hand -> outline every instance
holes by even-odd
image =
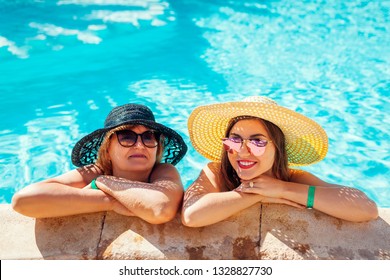
[[[265,175],[260,176],[249,181],[242,181],[241,185],[234,190],[239,192],[251,194],[255,194],[259,196],[259,202],[264,203],[276,203],[289,205],[301,209],[305,209],[305,206],[290,200],[285,199],[281,197],[284,190],[284,185],[286,182],[276,179],[270,177]]]
[[[133,212],[132,212],[124,206],[118,201],[114,198],[112,198],[113,207],[112,211],[113,211],[119,214],[126,216],[135,216]]]
[[[247,181],[248,180],[241,180],[242,183],[237,189],[244,193],[248,193],[259,194],[266,197],[275,198],[283,198],[283,193],[285,189],[285,185],[287,182],[277,179],[271,177],[266,175],[260,175],[260,176]]]
[[[112,206],[112,208],[111,210],[119,214],[127,216],[136,216],[131,211],[124,206],[117,200],[113,197],[99,189],[100,190],[93,190],[94,191],[99,191],[103,193],[108,197]],[[88,189],[92,190],[91,184],[87,184],[83,189]]]

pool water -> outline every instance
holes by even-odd
[[[57,175],[74,168],[70,160],[71,149],[78,139],[103,125],[104,119],[113,106],[131,102],[142,103],[152,108],[158,121],[179,131],[189,146],[189,152],[177,166],[186,189],[207,161],[197,153],[188,141],[187,120],[190,113],[197,106],[214,102],[243,99],[247,96],[261,94],[272,98],[280,104],[314,119],[324,127],[330,139],[328,156],[321,162],[305,168],[326,181],[355,187],[364,191],[382,207],[390,207],[389,156],[390,23],[390,1],[323,0],[319,1],[261,1],[192,0],[172,1],[110,0],[0,1],[0,203],[10,203],[13,193],[29,184]]]

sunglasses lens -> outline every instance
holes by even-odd
[[[134,132],[130,130],[123,130],[121,131],[117,131],[116,133],[120,144],[125,147],[130,147],[134,145],[136,143],[138,135]]]
[[[267,140],[257,139],[250,139],[249,142],[246,142],[247,147],[250,153],[251,153],[255,156],[260,156],[265,152],[265,148],[268,143],[268,141]],[[231,137],[233,138],[223,138],[222,141],[224,148],[224,149],[230,153],[234,152],[232,151],[240,152],[242,145],[243,140],[241,138],[235,137]]]
[[[141,137],[142,141],[145,146],[151,148],[156,147],[158,145],[158,141],[154,132],[150,131],[147,131],[143,133],[142,132]]]
[[[264,154],[266,147],[264,146],[258,146],[252,143],[252,141],[250,141],[247,145],[248,148],[250,152],[251,153],[255,156],[262,156],[260,155]]]
[[[158,144],[158,135],[151,131],[146,131],[142,134],[138,134],[133,131],[129,130],[123,130],[121,131],[117,131],[116,133],[120,144],[125,147],[131,147],[135,145],[137,141],[138,137],[138,135],[140,135],[143,145],[149,148],[153,148],[157,146]]]
[[[229,138],[224,138],[222,142],[223,142],[224,148],[225,150],[230,152],[233,151],[239,152],[242,145],[242,143],[241,141],[237,142],[233,139]]]
[[[251,139],[250,142],[252,145],[259,147],[265,147],[268,143],[268,141],[267,140],[259,139]]]

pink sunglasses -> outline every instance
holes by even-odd
[[[224,146],[224,149],[230,153],[233,153],[233,151],[239,152],[240,151],[242,147],[244,142],[245,142],[249,152],[253,154],[255,156],[260,156],[265,152],[266,146],[269,142],[273,142],[269,140],[259,139],[243,139],[240,137],[231,137],[229,138],[222,138],[222,142]]]

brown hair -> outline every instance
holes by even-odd
[[[104,138],[100,147],[99,147],[97,159],[95,163],[100,169],[102,169],[104,175],[112,175],[112,164],[110,158],[109,160],[108,152],[108,148],[111,142],[111,138],[113,134],[117,131],[129,129],[136,127],[138,125],[123,125],[112,129],[106,133],[105,137]],[[159,144],[158,142],[156,158],[156,163],[160,163],[162,159],[164,148],[164,136],[160,134]]]
[[[259,121],[263,124],[275,147],[275,153],[274,162],[272,168],[272,174],[278,179],[285,181],[289,181],[288,160],[285,143],[285,137],[283,133],[279,127],[272,123],[266,120],[259,118],[251,116],[239,116],[231,119],[226,130],[225,137],[228,137],[232,128],[235,124],[241,120],[254,119]],[[232,190],[236,188],[241,184],[240,179],[230,162],[227,155],[227,151],[223,150],[221,160],[221,179],[222,183],[226,186],[228,190]]]

